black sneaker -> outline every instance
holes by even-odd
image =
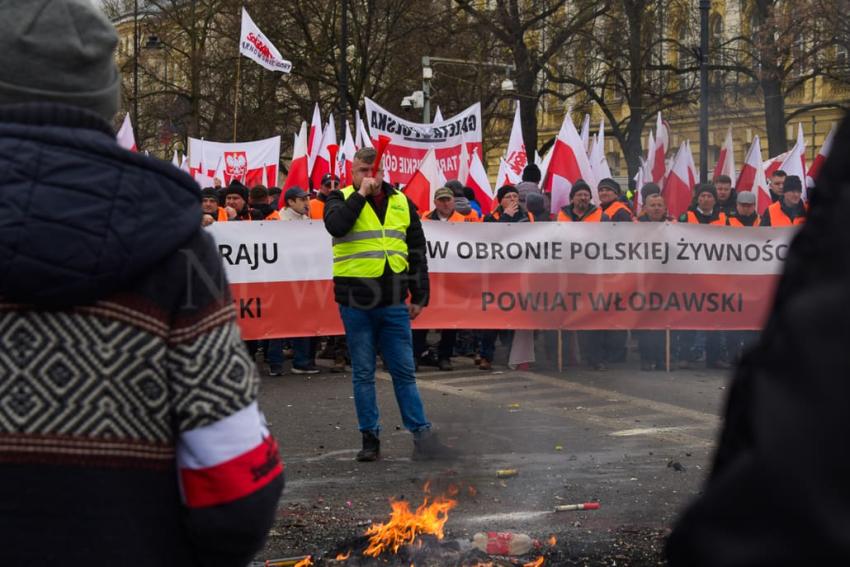
[[[298,367],[294,365],[292,367],[292,372],[295,374],[316,374],[320,372],[319,368],[315,364],[311,364],[305,367]]]
[[[356,460],[362,462],[370,462],[378,460],[380,457],[380,442],[378,436],[372,432],[367,431],[362,433],[362,440],[363,448],[356,454]]]
[[[455,449],[445,445],[440,442],[436,433],[435,434],[431,429],[414,434],[414,448],[412,460],[417,461],[442,460],[453,460],[459,457],[459,452]]]
[[[453,371],[453,367],[450,361],[446,359],[441,359],[438,364],[440,372],[441,371]]]
[[[281,364],[270,364],[269,369],[269,376],[280,376],[284,374],[283,365]]]

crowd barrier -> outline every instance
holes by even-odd
[[[501,329],[638,329],[753,330],[762,328],[795,228],[736,228],[668,223],[555,223],[487,224],[425,222],[431,287],[430,304],[413,324],[414,328]],[[208,229],[215,238],[224,264],[244,337],[249,339],[343,334],[343,329],[333,294],[331,238],[321,222],[243,222],[217,223]]]

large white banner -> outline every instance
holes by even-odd
[[[240,53],[254,61],[268,70],[289,73],[292,67],[291,62],[284,59],[278,50],[253,21],[243,6],[242,15],[240,41]]]
[[[748,229],[666,223],[568,223],[500,224],[424,222],[431,287],[430,304],[416,324],[418,328],[591,329],[760,329],[795,229],[760,228]],[[244,334],[249,338],[341,333],[338,310],[333,298],[331,239],[321,222],[215,223],[210,229],[217,242],[236,303]]]
[[[384,167],[393,183],[406,184],[418,168],[428,149],[434,147],[439,165],[447,179],[456,178],[460,165],[461,144],[466,143],[469,154],[476,152],[482,157],[482,129],[480,103],[476,103],[460,113],[445,120],[428,124],[410,122],[391,113],[367,97],[365,101],[367,123],[371,139],[376,140],[381,136],[386,136],[391,140],[384,154]]]
[[[234,178],[249,186],[264,183],[270,186],[277,185],[278,168],[280,159],[280,135],[272,138],[248,142],[225,143],[189,138],[189,162],[191,174],[199,173],[212,177],[216,171],[223,172],[224,177],[222,181],[226,185]]]

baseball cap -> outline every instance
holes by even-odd
[[[332,173],[327,173],[322,177],[321,184],[324,185],[329,185],[332,181],[338,183],[339,183],[339,180],[337,176],[330,174]]]
[[[454,193],[452,189],[448,187],[442,187],[437,189],[435,193],[435,200],[446,198],[454,198]]]
[[[295,186],[290,188],[285,192],[284,196],[284,200],[286,201],[304,197],[309,197],[309,194],[299,187]]]
[[[737,203],[747,205],[756,205],[756,195],[751,191],[743,191],[737,194]]]

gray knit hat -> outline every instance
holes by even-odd
[[[89,0],[0,0],[0,104],[11,104],[28,102],[56,102],[86,108],[111,122],[118,109],[120,92],[120,77],[113,56],[118,40],[115,30],[104,14]]]

